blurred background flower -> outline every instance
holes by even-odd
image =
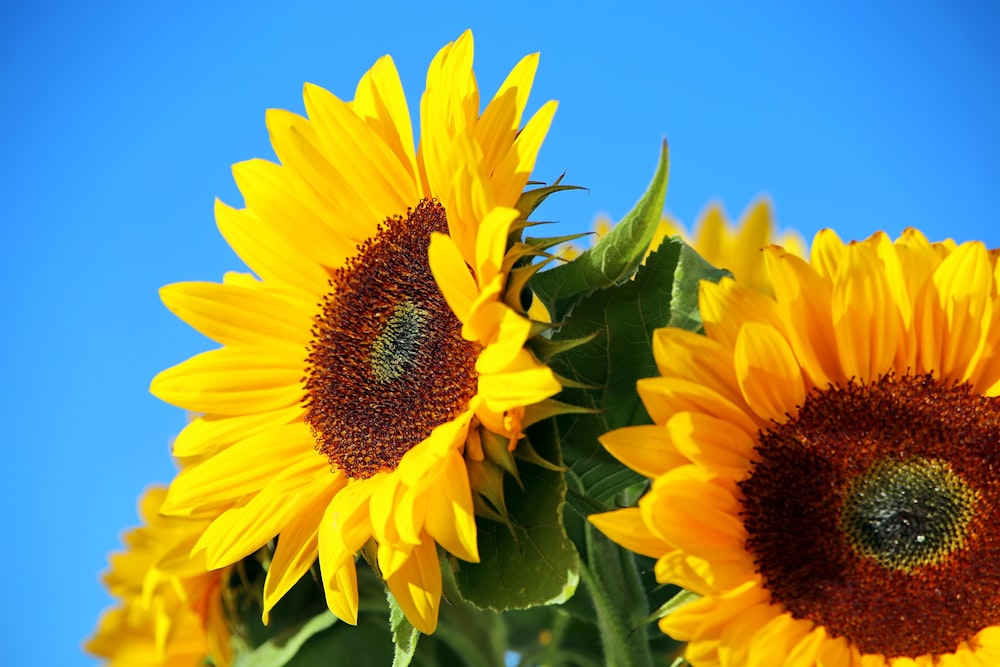
[[[999,114],[1000,8],[982,2],[946,6],[850,3],[827,7],[767,2],[739,8],[675,3],[553,6],[539,4],[390,6],[241,2],[179,10],[175,4],[14,2],[0,10],[0,116],[6,131],[0,195],[5,236],[2,280],[9,295],[2,358],[9,461],[2,492],[9,535],[20,537],[2,555],[12,603],[3,610],[9,664],[93,665],[79,648],[101,610],[112,602],[98,577],[126,527],[136,525],[135,500],[149,483],[173,477],[168,444],[185,423],[184,415],[147,394],[154,373],[205,348],[207,341],[171,316],[155,296],[160,285],[181,280],[218,280],[227,269],[244,269],[214,227],[213,198],[239,205],[229,165],[270,152],[263,110],[274,107],[301,111],[302,84],[308,80],[350,98],[359,75],[384,53],[394,54],[408,95],[416,96],[435,50],[469,26],[476,31],[478,83],[491,94],[523,53],[542,51],[530,112],[553,97],[561,105],[533,173],[548,182],[562,173],[590,191],[565,194],[545,206],[543,217],[558,221],[552,234],[588,231],[599,212],[620,219],[647,184],[662,136],[670,140],[672,173],[666,209],[689,226],[713,197],[735,213],[762,192],[771,196],[778,229],[796,228],[805,238],[830,225],[846,240],[884,229],[893,237],[912,224],[932,238],[980,238],[990,247],[1000,246],[991,197],[1000,178]]]

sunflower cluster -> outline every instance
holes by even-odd
[[[142,526],[129,532],[104,581],[120,605],[106,612],[86,649],[114,665],[296,665],[349,651],[408,664],[568,664],[832,667],[1000,665],[1000,264],[981,242],[931,242],[915,229],[845,244],[831,229],[817,234],[809,249],[795,232],[777,234],[768,200],[756,200],[735,225],[712,203],[689,234],[679,221],[661,216],[667,180],[666,147],[647,193],[618,225],[600,220],[592,247],[565,250],[576,237],[533,238],[531,215],[548,196],[574,187],[530,180],[557,105],[550,101],[527,113],[538,54],[520,60],[484,107],[473,68],[473,38],[468,31],[438,52],[428,70],[416,129],[393,60],[384,56],[363,76],[350,102],[307,83],[304,116],[272,109],[265,120],[278,161],[252,160],[233,166],[244,207],[215,204],[219,230],[250,272],[226,274],[221,282],[180,282],[161,289],[166,308],[219,345],[156,375],[150,391],[193,415],[172,445],[180,471],[167,488],[153,487],[140,500]]]

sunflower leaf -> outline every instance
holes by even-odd
[[[581,492],[603,503],[608,503],[621,491],[645,479],[614,460],[598,442],[598,437],[607,431],[625,426],[651,423],[635,389],[637,379],[658,374],[652,351],[652,334],[655,329],[671,325],[697,331],[702,328],[697,306],[698,283],[702,280],[717,281],[729,274],[708,264],[689,246],[676,237],[664,241],[646,260],[632,281],[597,291],[581,300],[563,326],[551,337],[556,342],[592,337],[586,342],[555,356],[549,363],[556,373],[597,389],[565,388],[558,397],[560,401],[591,409],[590,413],[563,414],[555,418],[563,458],[580,482]]]
[[[598,290],[617,284],[632,276],[644,257],[659,223],[667,187],[669,164],[667,145],[664,141],[656,172],[648,189],[630,213],[592,247],[570,262],[536,274],[528,283],[546,307],[554,321],[560,321],[584,298]]]
[[[337,618],[329,613],[323,613],[314,617],[303,625],[296,633],[283,642],[278,642],[272,639],[266,642],[251,652],[243,655],[236,663],[237,667],[284,667],[292,664],[296,656],[307,640],[336,624]]]
[[[394,646],[393,667],[407,667],[413,659],[416,649],[420,634],[406,618],[404,613],[392,594],[387,589],[386,594],[389,607],[389,625]]]
[[[477,517],[477,534],[480,563],[461,563],[454,576],[461,597],[480,609],[503,611],[564,602],[574,593],[579,579],[579,560],[574,546],[567,536],[562,521],[566,484],[561,471],[551,468],[562,464],[553,436],[531,439],[537,455],[549,463],[548,467],[534,465],[523,459],[517,463],[521,486],[508,474],[504,481],[504,498],[509,520],[508,525]],[[551,430],[550,422],[544,422],[533,428]]]
[[[668,326],[681,328],[700,333],[704,331],[698,306],[699,284],[703,279],[718,283],[723,277],[733,277],[728,270],[716,268],[704,259],[692,248],[685,244],[680,253],[674,275],[674,288],[671,295],[671,308]],[[679,237],[673,237],[679,242]]]

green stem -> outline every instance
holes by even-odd
[[[611,667],[651,667],[653,663],[643,623],[649,612],[636,565],[632,555],[617,546],[593,528],[587,524],[586,531],[587,564],[581,566],[581,575],[593,599],[607,665]]]

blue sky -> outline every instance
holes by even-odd
[[[0,8],[0,126],[5,130],[0,196],[3,231],[4,339],[0,348],[8,459],[0,492],[9,542],[0,555],[6,599],[1,612],[9,664],[88,665],[79,647],[109,600],[97,580],[122,531],[136,522],[135,500],[147,483],[170,480],[169,439],[183,426],[184,414],[147,394],[154,373],[210,346],[161,307],[157,287],[178,280],[215,280],[241,265],[214,229],[212,199],[240,203],[229,165],[243,159],[272,156],[263,121],[268,106],[302,111],[302,83],[311,80],[348,99],[360,75],[384,52],[393,54],[412,104],[418,101],[426,66],[438,48],[470,26],[475,32],[477,73],[482,87],[491,92],[522,54],[542,51],[532,104],[558,98],[560,107],[535,172],[549,181],[565,171],[568,181],[590,189],[552,199],[541,212],[564,232],[588,230],[596,214],[624,215],[652,175],[660,140],[667,136],[673,154],[667,208],[689,224],[710,199],[720,199],[734,216],[759,192],[772,195],[780,224],[810,235],[828,225],[848,239],[917,225],[933,238],[979,239],[1000,247],[993,200],[1000,180],[1000,10],[992,3],[695,3],[502,3],[471,9],[469,4],[280,3],[15,3]]]

